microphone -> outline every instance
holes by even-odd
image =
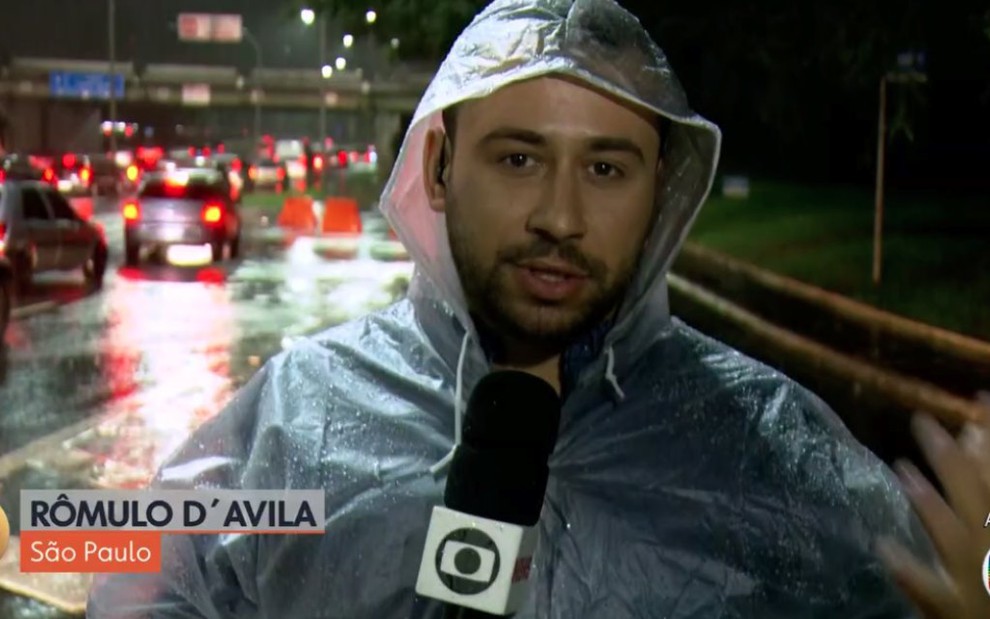
[[[554,389],[546,382],[530,374],[518,371],[496,371],[481,379],[469,399],[460,443],[454,452],[444,493],[444,505],[433,509],[416,586],[417,594],[445,602],[444,619],[465,619],[512,615],[519,609],[526,597],[532,559],[538,537],[537,528],[549,476],[548,461],[556,443],[562,403]]]

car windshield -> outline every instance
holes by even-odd
[[[202,200],[222,198],[226,195],[223,188],[215,179],[197,178],[191,178],[186,182],[176,181],[168,179],[151,179],[144,186],[140,192],[140,196],[144,198],[175,198],[195,200]]]

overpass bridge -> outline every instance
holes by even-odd
[[[337,71],[327,80],[315,69],[256,69],[245,76],[235,67],[198,65],[152,64],[137,68],[132,62],[118,62],[114,67],[125,83],[123,96],[118,98],[118,119],[153,129],[156,140],[180,139],[179,133],[243,137],[253,132],[254,114],[259,113],[262,133],[317,136],[320,108],[326,109],[328,132],[339,141],[373,142],[388,154],[394,134],[405,126],[402,118],[410,116],[433,75],[432,67],[394,63],[368,77],[360,70]],[[20,57],[0,69],[0,137],[8,150],[101,150],[102,144],[101,123],[109,117],[109,104],[104,93],[82,93],[68,99],[51,90],[52,73],[110,74],[109,62]]]

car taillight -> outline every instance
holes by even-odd
[[[0,170],[0,183],[1,183],[5,182],[6,178],[6,171],[1,169]]]
[[[283,168],[278,168],[277,173],[277,177],[279,181],[280,181],[284,180],[285,176],[285,169]]]
[[[214,204],[207,204],[204,208],[202,214],[202,218],[205,223],[213,224],[218,223],[222,220],[223,210],[222,206]]]
[[[140,219],[140,206],[138,202],[133,200],[125,203],[122,210],[123,216],[126,222],[134,222]]]
[[[80,172],[80,178],[83,183],[88,185],[91,180],[91,170],[88,168],[82,168]]]
[[[258,172],[256,166],[251,166],[248,171],[248,175],[251,180],[253,181],[257,179]]]
[[[139,168],[135,165],[131,165],[127,167],[126,173],[127,179],[132,182],[137,182],[139,174]]]
[[[62,163],[64,168],[70,169],[75,167],[76,163],[76,158],[74,154],[69,153],[64,155],[62,159]]]
[[[231,164],[232,170],[236,173],[241,173],[242,169],[242,164],[241,160],[237,159],[234,159]]]
[[[5,236],[6,232],[6,224],[2,223],[0,223],[0,247],[2,247],[2,241]]]

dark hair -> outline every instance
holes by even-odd
[[[453,144],[456,128],[457,105],[455,104],[443,109],[442,112],[442,121],[445,133],[448,138],[451,142]]]
[[[457,111],[458,105],[454,104],[442,110],[441,115],[445,133],[450,142],[452,148],[453,146],[455,137],[457,120]],[[668,153],[670,140],[669,133],[673,125],[672,121],[664,116],[659,116],[658,128],[660,140],[660,148],[659,157],[662,161]],[[444,162],[446,155],[446,147],[444,144],[441,161]]]

